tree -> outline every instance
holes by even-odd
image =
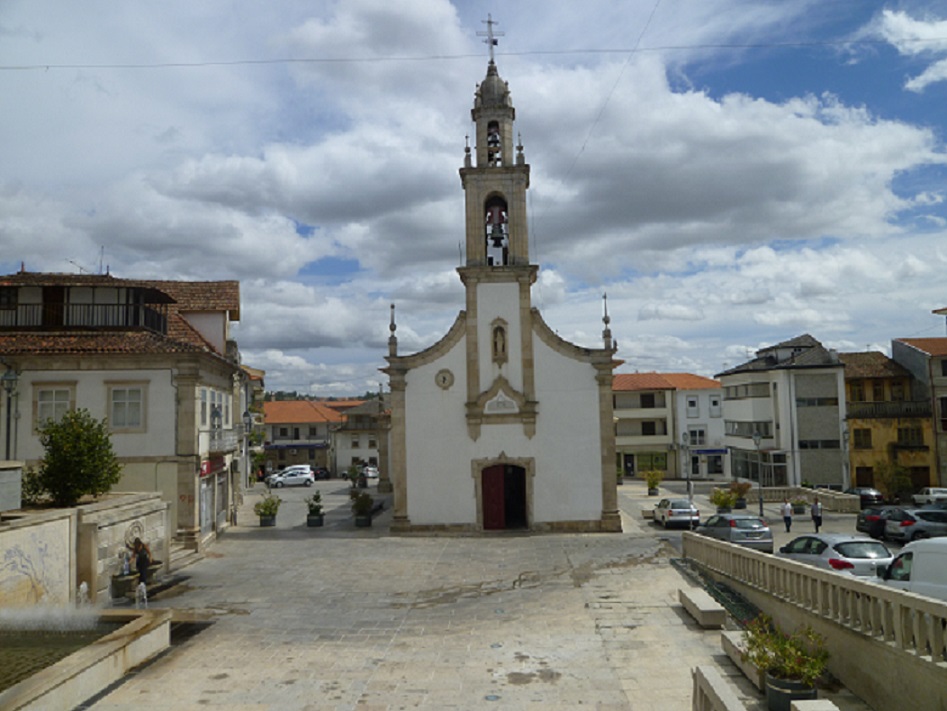
[[[897,464],[882,460],[878,460],[874,463],[873,474],[873,481],[875,485],[884,496],[886,501],[892,501],[909,496],[912,490],[912,481],[906,468]]]
[[[56,506],[74,506],[84,494],[96,496],[107,492],[120,480],[122,468],[114,453],[105,420],[96,421],[85,408],[66,412],[59,421],[47,420],[39,429],[41,443],[45,451],[38,473],[39,483],[50,495]]]

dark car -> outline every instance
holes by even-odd
[[[331,474],[327,468],[323,467],[314,467],[312,470],[315,480],[328,480],[331,478]]]
[[[876,489],[868,487],[855,487],[844,490],[844,493],[859,496],[861,507],[865,508],[869,506],[883,504],[884,502],[884,496]]]
[[[885,522],[888,516],[900,507],[889,505],[883,505],[881,506],[870,506],[862,509],[858,514],[856,518],[856,531],[866,534],[875,539],[884,539]]]

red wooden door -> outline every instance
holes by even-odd
[[[482,489],[483,525],[485,530],[501,530],[505,528],[504,486],[504,465],[495,465],[482,470]]]

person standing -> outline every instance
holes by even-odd
[[[139,583],[143,583],[147,584],[147,579],[148,567],[152,561],[150,549],[140,538],[136,537],[133,544],[133,556],[135,560],[136,569],[139,576]]]
[[[786,532],[790,532],[792,523],[792,506],[787,498],[785,498],[780,508],[781,513],[785,526]]]
[[[815,532],[818,533],[822,523],[822,506],[817,496],[815,497],[811,506],[811,516],[813,521]]]

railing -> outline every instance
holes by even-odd
[[[811,504],[814,497],[818,497],[825,511],[849,513],[856,513],[861,510],[860,497],[822,488],[816,489],[805,487],[786,486],[782,487],[763,487],[763,501],[767,503],[780,503],[787,499],[791,501],[804,499]],[[746,494],[748,505],[759,503],[759,488],[755,487]]]
[[[709,570],[802,609],[811,614],[872,639],[879,640],[912,657],[942,668],[947,661],[947,643],[944,638],[947,625],[947,603],[906,592],[852,576],[826,571],[685,531],[683,535],[683,555],[696,561]]]
[[[165,334],[167,333],[167,315],[164,307],[129,304],[19,304],[14,308],[0,309],[0,329],[37,329],[104,328],[142,328]]]
[[[847,419],[906,418],[922,418],[927,419],[931,417],[932,409],[930,402],[907,401],[896,401],[894,402],[868,403],[856,404],[851,402],[847,407]]]

